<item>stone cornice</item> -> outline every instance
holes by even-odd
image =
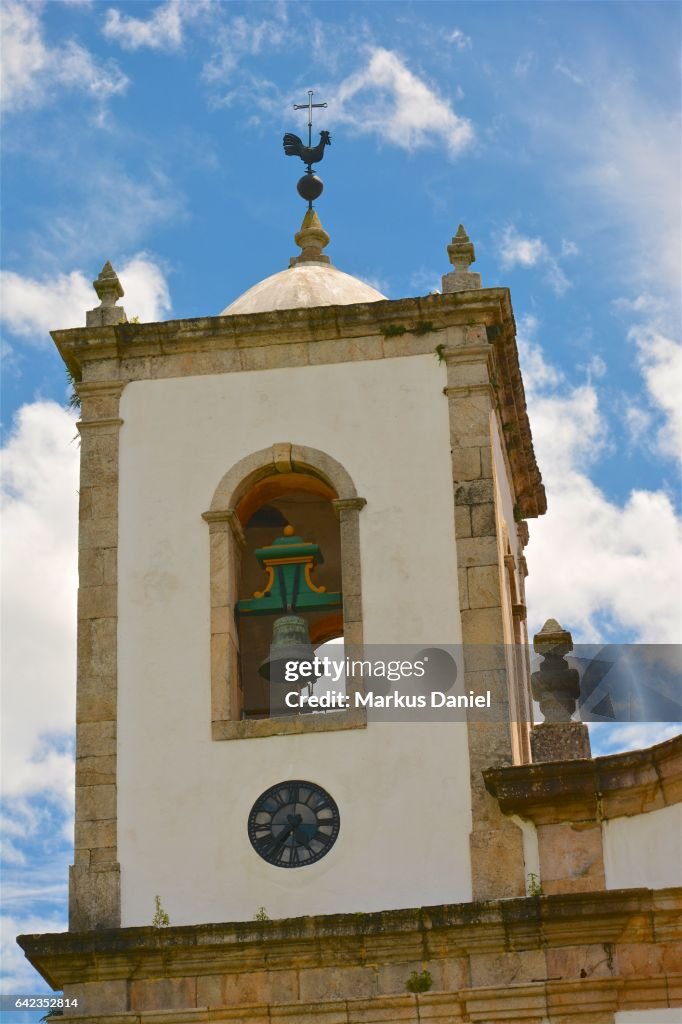
[[[591,820],[595,821],[638,814],[682,802],[682,734],[648,749],[621,753],[590,759],[549,762],[488,769],[484,774],[487,789],[499,802],[504,814],[516,814],[539,825],[563,821]]]
[[[56,989],[68,984],[128,978],[133,966],[136,979],[284,968],[295,962],[298,970],[340,964],[433,959],[444,956],[459,956],[596,943],[674,941],[681,929],[682,888],[655,890],[633,889],[504,900],[362,914],[342,914],[260,922],[213,924],[164,928],[140,927],[101,931],[19,936],[17,941],[40,974]]]
[[[85,429],[96,427],[119,427],[123,424],[123,420],[119,417],[109,417],[111,418],[106,418],[87,420],[80,420],[75,424],[80,433]]]
[[[117,380],[103,380],[101,381],[79,382],[77,386],[78,395],[82,398],[97,396],[107,396],[120,397],[126,382]]]
[[[544,514],[547,508],[545,492],[535,457],[519,360],[514,321],[507,320],[500,329],[490,328],[487,333],[493,345],[495,356],[491,377],[504,446],[510,465],[516,500],[515,514],[520,518],[532,518]]]
[[[95,359],[125,359],[182,352],[250,347],[256,346],[359,337],[382,332],[382,328],[402,326],[408,335],[410,326],[431,322],[436,331],[448,326],[470,324],[476,315],[476,322],[496,327],[513,317],[508,289],[499,288],[468,292],[338,306],[300,308],[245,315],[207,317],[140,324],[124,323],[106,327],[87,327],[52,331],[51,335],[63,359],[72,370],[79,374],[84,362]]]

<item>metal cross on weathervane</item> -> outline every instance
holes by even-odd
[[[314,108],[327,108],[327,103],[313,103],[312,98],[314,94],[312,90],[308,90],[308,103],[300,105],[294,104],[293,106],[293,110],[308,109],[308,123],[309,135],[308,146],[312,147],[312,112]]]
[[[285,133],[283,140],[284,151],[287,156],[299,156],[307,166],[306,174],[297,182],[297,191],[307,202],[312,210],[312,201],[320,196],[324,187],[321,179],[312,171],[312,165],[322,160],[324,153],[325,146],[331,145],[331,137],[328,131],[320,131],[320,142],[316,147],[312,147],[312,128],[313,108],[327,108],[327,103],[313,103],[313,90],[308,90],[308,102],[304,104],[293,104],[293,110],[308,109],[308,146],[306,147],[298,136],[292,133]]]

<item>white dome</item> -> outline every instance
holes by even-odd
[[[249,289],[228,306],[220,315],[248,314],[287,309],[372,302],[387,299],[384,295],[366,283],[323,262],[306,260],[261,281]]]

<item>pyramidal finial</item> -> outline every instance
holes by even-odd
[[[93,286],[100,301],[100,305],[86,312],[86,326],[107,326],[127,322],[127,317],[124,309],[117,305],[118,299],[123,298],[124,292],[119,279],[110,261],[106,261],[98,277],[93,282]]]
[[[574,648],[571,632],[562,627],[557,620],[549,618],[544,624],[539,632],[533,637],[533,646],[536,653],[541,654],[553,653],[564,655]]]
[[[469,267],[475,260],[475,249],[463,225],[460,224],[456,233],[447,247],[448,257],[455,270],[442,277],[443,293],[480,289],[481,285],[480,274],[469,271]]]
[[[457,271],[462,272],[467,271],[471,263],[475,262],[475,251],[474,246],[462,224],[460,224],[456,234],[447,248],[448,254],[450,261],[455,267]]]
[[[290,259],[290,267],[304,262],[331,263],[330,257],[322,253],[322,249],[329,245],[330,237],[323,227],[316,211],[310,207],[305,214],[300,229],[293,238],[302,251],[300,255]]]
[[[563,632],[563,628],[556,619],[550,618],[545,622],[540,631],[540,634],[554,634]]]
[[[97,279],[93,282],[93,286],[103,306],[112,306],[116,304],[117,300],[124,296],[124,291],[110,261],[106,261]]]

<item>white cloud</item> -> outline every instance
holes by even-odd
[[[512,269],[518,265],[526,268],[535,266],[546,258],[548,251],[544,242],[539,238],[531,238],[520,235],[512,225],[505,227],[499,242],[499,253],[503,269]]]
[[[546,261],[546,279],[555,294],[559,296],[564,294],[572,285],[565,273],[555,258],[550,255]]]
[[[73,784],[73,760],[69,745],[75,719],[75,645],[77,570],[78,447],[74,441],[76,416],[52,402],[37,402],[21,407],[2,455],[3,536],[2,591],[3,652],[2,783],[5,795],[13,797],[51,791],[68,800]]]
[[[531,52],[528,52],[519,56],[516,61],[513,68],[513,73],[517,78],[525,79],[531,67],[535,62],[535,54]]]
[[[588,379],[601,378],[605,376],[608,368],[606,363],[599,355],[595,354],[590,357],[586,369],[588,375]]]
[[[274,17],[260,17],[237,15],[215,30],[213,36],[215,51],[210,60],[204,65],[203,76],[208,83],[222,83],[228,81],[233,75],[243,57],[258,55],[266,50],[275,51],[281,48],[291,37],[291,31],[288,26],[286,4],[277,4],[274,9]],[[234,97],[244,100],[243,93],[240,87],[234,95],[223,97],[222,102],[231,102]],[[244,90],[253,92],[256,103],[261,106],[260,91],[254,78],[255,89]],[[266,95],[263,105],[267,109],[270,105]],[[281,113],[281,97],[278,98],[279,112]],[[266,88],[272,87],[272,83],[264,82]]]
[[[665,423],[657,432],[654,443],[659,452],[677,458],[682,458],[682,404],[680,400],[682,393],[682,346],[657,328],[655,324],[633,326],[628,333],[628,338],[635,343],[638,355],[638,362],[651,403],[664,414]]]
[[[83,89],[96,99],[103,100],[125,91],[129,83],[127,78],[112,61],[105,66],[98,64],[89,52],[74,41],[70,41],[62,48],[54,52],[53,59],[58,66],[54,72],[54,78],[62,85],[67,88]]]
[[[392,144],[408,150],[418,147],[431,146],[441,142],[445,144],[451,156],[456,156],[474,141],[474,130],[470,120],[455,113],[449,99],[440,96],[421,79],[411,71],[396,53],[382,48],[372,48],[365,68],[344,79],[336,88],[334,100],[329,103],[331,118],[338,123],[346,123],[357,131],[374,135]]]
[[[39,345],[49,344],[48,332],[59,326],[70,327],[85,326],[85,311],[98,303],[90,281],[79,271],[59,275],[51,280],[39,280],[23,276],[12,271],[0,271],[0,317],[13,334],[29,339]]]
[[[412,294],[416,295],[437,294],[441,292],[442,284],[442,276],[433,270],[422,267],[413,272],[410,276],[408,284]]]
[[[661,491],[633,490],[623,505],[609,500],[587,473],[608,439],[596,389],[591,383],[572,387],[546,361],[532,334],[538,322],[527,320],[521,324],[519,347],[535,447],[548,495],[548,514],[530,522],[528,598],[532,631],[552,616],[573,631],[575,641],[590,642],[604,639],[602,623],[608,621],[622,635],[632,635],[639,641],[657,643],[678,641],[682,611],[679,566],[682,560],[682,527],[668,495]]]
[[[634,400],[626,400],[624,407],[624,419],[632,440],[659,456],[677,459],[682,458],[682,407],[679,397],[682,392],[682,346],[679,340],[679,325],[674,322],[675,304],[666,298],[645,291],[632,297],[616,299],[612,304],[615,312],[632,324],[626,331],[627,340],[634,346],[636,363],[644,382],[646,394]]]
[[[642,749],[665,741],[679,734],[680,730],[678,723],[629,723],[625,724],[597,723],[588,723],[593,756],[605,755],[625,750]]]
[[[632,77],[627,77],[603,63],[600,72],[593,75],[570,119],[556,119],[554,109],[548,109],[538,120],[538,105],[532,110],[544,143],[554,148],[560,145],[562,185],[568,197],[580,195],[580,207],[589,219],[588,229],[591,235],[607,231],[612,235],[614,256],[612,270],[614,280],[668,295],[678,307],[681,272],[679,218],[681,192],[680,119],[679,99],[671,97],[667,110],[657,98],[654,102],[635,87]]]
[[[625,424],[632,442],[639,444],[647,442],[651,435],[653,417],[651,413],[635,401],[631,401],[625,403],[624,410]]]
[[[451,43],[459,50],[471,49],[472,45],[472,39],[457,27],[451,31],[445,31],[443,35],[446,41]]]
[[[575,84],[582,85],[584,81],[582,77],[561,58],[555,63],[554,70],[558,72]]]
[[[9,837],[5,833],[0,840],[0,861],[4,864],[20,865],[26,863],[26,857],[24,853],[18,849]],[[7,822],[3,821],[2,826],[3,834],[5,831]]]
[[[526,314],[519,320],[517,341],[520,360],[523,370],[526,389],[529,392],[559,385],[564,379],[562,372],[555,366],[547,362],[541,347],[536,341],[535,337],[540,326],[538,318],[531,314]]]
[[[142,253],[135,256],[121,267],[119,278],[125,293],[121,303],[124,307],[129,318],[136,316],[143,322],[158,321],[168,316],[171,308],[171,301],[166,279],[160,267],[149,257]]]
[[[664,313],[666,307],[660,297],[647,292],[642,292],[633,299],[622,297],[615,299],[612,304],[614,309],[618,312],[623,313],[633,313],[645,315],[659,316]]]
[[[164,171],[153,167],[149,169],[145,178],[131,178],[114,165],[92,166],[83,185],[83,195],[76,210],[68,212],[57,211],[34,237],[34,250],[37,258],[54,261],[56,253],[59,266],[88,259],[102,263],[119,253],[132,251],[155,225],[179,219],[183,216],[183,199],[173,182]]]
[[[185,25],[209,8],[208,0],[168,0],[159,4],[147,20],[120,13],[118,9],[110,8],[107,12],[103,33],[106,37],[117,42],[126,49],[136,50],[144,47],[163,50],[172,50],[180,48],[183,42]]]
[[[0,317],[11,332],[38,346],[50,344],[49,330],[85,326],[85,311],[92,308],[99,302],[92,286],[92,279],[79,271],[59,275],[55,278],[42,280],[26,277],[11,271],[0,271]],[[171,305],[167,284],[161,268],[149,257],[141,252],[122,265],[119,275],[125,294],[121,303],[130,318],[137,316],[143,321],[161,320],[169,312]]]
[[[46,983],[37,973],[26,958],[23,951],[15,940],[16,934],[38,934],[67,931],[66,915],[45,916],[36,914],[14,915],[3,915],[0,919],[0,929],[3,970],[2,988],[8,994],[23,993],[39,993],[52,994]]]
[[[520,234],[513,225],[507,225],[497,240],[497,247],[502,269],[510,270],[517,266],[527,269],[538,266],[544,268],[544,277],[556,295],[562,295],[571,287],[571,283],[560,265],[558,258],[553,255],[545,242],[539,237],[532,238]],[[563,240],[561,250],[561,257],[575,255],[578,251],[574,243]]]
[[[5,0],[0,10],[0,29],[2,33],[2,59],[0,92],[3,109],[14,111],[39,106],[52,100],[57,88],[82,90],[100,103],[125,91],[129,83],[127,77],[114,62],[100,63],[85,49],[73,40],[51,48],[46,44],[37,7],[11,0]]]

